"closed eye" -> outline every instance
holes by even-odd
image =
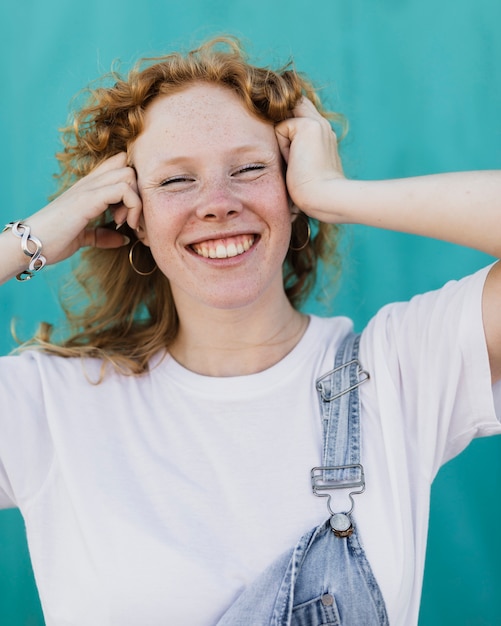
[[[189,177],[185,176],[176,176],[167,179],[161,182],[159,186],[164,187],[171,185],[187,183],[193,182],[193,179]]]
[[[233,175],[245,174],[250,173],[257,173],[265,169],[265,165],[261,164],[249,164],[239,168],[234,173]]]

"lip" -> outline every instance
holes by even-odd
[[[198,238],[191,240],[185,247],[191,247],[198,244],[211,241],[229,239],[241,237],[253,237],[257,240],[260,236],[258,232],[248,230],[244,231],[234,231],[230,232],[226,231],[216,232],[208,234],[203,235]]]

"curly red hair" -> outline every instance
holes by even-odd
[[[101,162],[117,153],[127,151],[142,131],[146,108],[156,97],[173,93],[197,82],[205,82],[226,87],[236,93],[250,112],[267,122],[276,123],[288,118],[301,97],[306,96],[313,101],[324,116],[341,121],[341,116],[324,113],[313,85],[289,64],[277,71],[250,64],[238,40],[231,37],[218,37],[185,54],[177,52],[157,58],[141,60],[124,78],[116,73],[110,75],[113,84],[87,90],[87,101],[74,115],[72,123],[63,130],[63,150],[57,155],[61,168],[59,176],[61,191],[88,173]],[[89,248],[83,252],[75,274],[78,283],[85,293],[85,306],[74,307],[63,305],[72,330],[69,337],[56,346],[51,339],[51,327],[43,324],[37,336],[38,345],[49,351],[65,356],[88,355],[103,357],[125,371],[138,374],[145,371],[152,355],[168,346],[177,333],[178,319],[167,278],[157,271],[149,276],[139,276],[130,269],[127,248],[108,250]],[[331,262],[335,257],[336,227],[315,222],[310,225],[305,217],[293,222],[291,245],[284,264],[284,286],[289,299],[296,308],[308,296],[314,284],[319,260],[326,257]],[[154,263],[146,246],[136,246],[135,261],[139,267],[152,267]],[[135,242],[135,233],[125,225],[122,230]],[[106,214],[98,221],[102,225],[112,218]]]

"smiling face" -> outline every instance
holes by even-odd
[[[282,161],[273,126],[251,115],[236,95],[226,88],[209,84],[197,83],[175,94],[159,97],[146,109],[144,130],[135,142],[131,154],[143,203],[144,243],[150,247],[159,268],[169,279],[178,311],[182,315],[183,306],[203,305],[219,308],[236,308],[256,303],[269,303],[271,298],[285,298],[282,277],[282,266],[289,244],[291,229],[291,215],[284,179]]]

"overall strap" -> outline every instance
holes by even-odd
[[[316,381],[316,386],[319,396],[323,428],[323,465],[312,469],[311,474],[312,488],[315,495],[328,498],[327,505],[331,518],[330,523],[335,534],[340,537],[351,536],[353,529],[350,516],[354,505],[352,495],[363,492],[365,488],[364,470],[360,460],[360,407],[358,386],[369,379],[369,374],[362,367],[358,358],[360,334],[350,333],[342,342],[335,356],[334,368]],[[329,490],[350,489],[349,497],[352,505],[349,511],[340,513],[332,510]]]
[[[369,377],[358,362],[358,348],[360,337],[352,334],[344,340],[336,356],[334,369],[317,380],[324,432],[323,466],[312,469],[312,485],[315,495],[327,497],[331,519],[315,527],[301,537],[294,547],[276,560],[242,593],[218,622],[217,626],[245,626],[252,624],[271,626],[319,626],[327,623],[348,626],[389,626],[384,600],[358,536],[351,523],[350,513],[337,513],[331,510],[329,492],[334,489],[347,488],[350,495],[364,490],[363,469],[360,463],[360,428],[358,386]]]

